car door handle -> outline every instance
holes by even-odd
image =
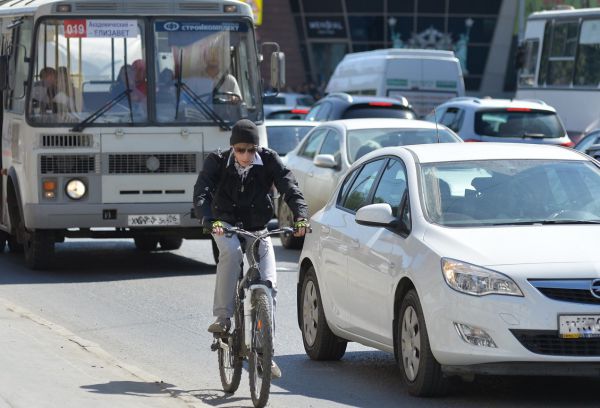
[[[358,248],[360,247],[360,243],[358,239],[350,239],[350,248]]]
[[[322,224],[321,228],[321,232],[327,234],[331,233],[330,232],[330,228],[326,226],[323,226]]]
[[[306,175],[309,177],[314,177],[314,173],[315,172],[311,171]]]

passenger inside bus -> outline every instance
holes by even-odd
[[[56,113],[72,113],[78,111],[76,103],[76,90],[71,80],[67,67],[62,66],[57,69],[56,94],[53,99],[56,106]]]
[[[45,67],[40,70],[39,76],[40,80],[34,83],[31,96],[33,113],[52,113],[56,111],[56,107],[54,105],[54,98],[57,92],[57,77],[56,70],[51,67]]]
[[[110,93],[111,98],[115,99],[124,94],[126,90],[130,90],[129,97],[123,97],[113,110],[119,112],[129,112],[129,98],[131,102],[131,107],[134,115],[140,117],[146,117],[146,96],[136,85],[136,71],[132,65],[127,64],[121,67],[115,83],[111,87]],[[144,75],[144,82],[145,80],[145,73]]]

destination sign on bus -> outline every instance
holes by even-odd
[[[234,22],[204,21],[167,21],[163,22],[155,22],[155,30],[158,32],[219,32],[223,31],[240,32],[245,32],[249,29],[246,24]]]
[[[64,36],[68,38],[136,38],[139,34],[139,28],[136,20],[109,20],[87,19],[70,19],[64,21]]]

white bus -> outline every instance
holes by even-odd
[[[3,92],[1,109],[2,137],[0,200],[0,253],[8,246],[10,251],[24,251],[27,265],[32,268],[46,268],[52,261],[55,243],[74,237],[109,238],[133,238],[140,250],[176,250],[184,239],[208,238],[193,215],[192,204],[193,186],[206,154],[229,146],[230,126],[241,117],[248,118],[259,125],[261,144],[266,145],[259,64],[262,59],[257,49],[251,8],[242,2],[226,0],[129,0],[125,1],[11,0],[0,4],[0,88]],[[283,83],[283,55],[276,44],[271,43],[277,50],[271,56],[271,85],[276,88]]]
[[[528,18],[522,45],[520,49],[517,99],[539,99],[554,107],[563,121],[570,136],[576,141],[588,128],[596,126],[600,117],[600,8],[585,9],[557,10],[532,13]]]

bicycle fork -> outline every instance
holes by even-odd
[[[244,340],[247,350],[251,350],[252,336],[252,295],[255,290],[263,290],[266,294],[268,298],[271,316],[273,311],[273,299],[272,295],[271,290],[267,285],[261,284],[252,284],[249,288],[245,289],[244,288],[245,294],[243,301],[244,305]]]

